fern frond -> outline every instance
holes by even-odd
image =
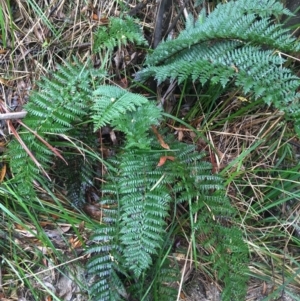
[[[91,289],[91,293],[94,299],[101,301],[124,300],[123,296],[126,296],[126,291],[124,286],[117,273],[118,269],[118,264],[117,259],[112,257],[112,255],[105,255],[103,256],[99,255],[97,256],[93,256],[92,260],[88,263],[88,267],[91,273],[96,273],[99,278],[93,285]],[[109,251],[106,247],[105,252]],[[99,252],[99,250],[96,251]]]
[[[95,78],[95,72],[90,72],[91,68],[87,68],[76,60],[73,64],[66,64],[63,66],[58,66],[58,71],[53,74],[51,79],[44,78],[37,83],[41,90],[33,92],[30,96],[30,101],[25,106],[25,110],[29,111],[23,122],[26,126],[51,145],[55,144],[57,139],[54,135],[70,132],[75,128],[78,123],[83,122],[88,115],[92,98],[91,92]],[[43,178],[40,172],[40,167],[36,165],[22,147],[16,140],[12,140],[9,144],[8,149],[8,154],[10,158],[10,166],[16,183],[21,195],[28,195],[23,192],[30,192],[31,199],[35,195],[33,185],[34,180],[39,184]],[[25,128],[21,128],[19,135],[29,150],[40,164],[42,169],[49,170],[53,162],[53,153],[42,141]],[[103,80],[104,72],[100,70],[98,72],[98,80]],[[86,128],[81,130],[86,132]]]
[[[95,130],[96,130],[112,122],[117,120],[124,114],[129,111],[135,111],[137,107],[148,102],[146,98],[141,95],[135,94],[122,89],[115,86],[100,86],[94,91],[93,95],[95,99],[93,104],[92,109],[94,113],[92,117],[94,121],[94,126]]]
[[[270,18],[273,15],[287,14],[292,15],[282,4],[271,0],[263,3],[259,0],[251,1],[239,0],[237,1],[231,1],[223,4],[219,4],[211,14],[202,22],[196,21],[193,28],[190,24],[179,35],[175,40],[170,40],[163,42],[150,54],[146,57],[146,65],[150,66],[168,63],[180,56],[182,51],[210,41],[216,42],[238,41],[240,46],[246,45],[262,45],[278,49],[282,51],[297,51],[300,47],[296,40],[288,34],[288,30],[283,28],[281,24],[274,24]]]
[[[218,272],[218,276],[225,284],[225,289],[222,296],[224,300],[243,300],[246,292],[247,270],[247,247],[243,240],[241,231],[234,226],[234,222],[235,210],[228,199],[225,195],[222,178],[218,175],[212,174],[211,169],[211,164],[203,161],[203,154],[196,152],[194,146],[186,146],[169,138],[165,139],[173,148],[177,150],[174,154],[176,160],[176,164],[169,164],[163,167],[165,173],[174,174],[176,168],[177,176],[177,182],[173,181],[172,187],[175,194],[176,192],[176,202],[188,202],[190,206],[189,210],[193,216],[197,216],[197,222],[191,221],[192,233],[204,235],[202,243],[208,250],[215,249],[209,258],[214,263],[214,269]]]
[[[137,45],[147,45],[146,41],[142,34],[141,30],[132,17],[128,16],[123,19],[115,17],[111,17],[109,20],[110,22],[108,27],[100,26],[98,30],[95,35],[94,52],[99,52],[104,49],[111,51],[116,47],[121,47],[121,45],[127,45],[128,42],[134,43]]]
[[[149,152],[133,151],[128,151],[123,154],[119,163],[119,171],[115,180],[118,186],[118,193],[120,197],[119,203],[120,209],[120,242],[124,249],[124,256],[123,264],[128,270],[132,270],[137,279],[152,263],[151,255],[156,253],[162,242],[163,231],[165,223],[164,219],[168,213],[168,204],[170,200],[170,196],[166,188],[159,185],[155,187],[162,175],[154,169],[159,159],[159,154]]]
[[[192,216],[198,216],[197,222],[192,221],[192,233],[205,233],[204,246],[210,247],[209,250],[222,248],[222,253],[211,254],[210,260],[212,260],[215,268],[220,270],[219,279],[224,281],[230,287],[229,279],[237,279],[230,295],[231,300],[242,300],[246,285],[247,276],[234,277],[238,273],[235,269],[239,266],[247,270],[247,248],[243,241],[241,232],[232,225],[226,231],[226,237],[216,221],[220,219],[233,221],[235,212],[229,201],[225,196],[221,177],[211,173],[211,164],[203,161],[204,154],[196,151],[194,145],[188,145],[175,141],[173,137],[163,137],[170,147],[167,154],[174,157],[174,161],[170,161],[159,167],[157,165],[161,157],[166,155],[166,151],[162,149],[157,139],[150,139],[151,143],[147,149],[133,148],[127,149],[110,162],[115,165],[115,172],[110,174],[109,178],[103,188],[103,196],[101,204],[109,204],[110,209],[104,209],[104,222],[103,229],[97,235],[101,246],[94,247],[95,255],[99,252],[104,256],[113,255],[112,245],[117,245],[121,249],[119,265],[129,272],[135,280],[144,279],[152,270],[154,262],[161,254],[165,238],[165,219],[169,214],[171,202],[175,205],[180,202],[189,205]],[[147,291],[149,298],[141,292],[142,288],[136,283],[131,286],[139,291],[138,298],[144,297],[146,301],[157,295],[157,291],[165,292],[166,296],[165,300],[174,300],[173,287],[157,284],[167,282],[167,275],[174,280],[176,277],[172,268],[169,274],[153,275],[155,286]],[[225,253],[230,246],[232,248],[230,256],[235,257],[229,260]],[[99,269],[106,269],[106,261]],[[99,260],[95,265],[102,264]],[[243,254],[243,258],[239,258],[240,254]]]
[[[223,87],[233,80],[236,86],[241,87],[245,94],[249,94],[255,99],[262,98],[267,105],[272,104],[278,109],[286,113],[287,118],[291,118],[295,123],[295,129],[299,134],[299,93],[297,92],[300,82],[299,78],[292,74],[291,70],[283,66],[285,61],[280,55],[278,51],[296,51],[300,49],[300,43],[293,38],[281,24],[275,24],[271,19],[271,15],[290,14],[281,4],[272,0],[262,2],[258,0],[253,1],[239,0],[218,5],[214,11],[202,22],[196,21],[192,27],[191,21],[176,39],[163,42],[146,58],[146,68],[137,73],[136,80],[145,80],[152,76],[160,83],[167,79],[176,80],[180,83],[189,78],[195,81],[199,81],[203,85],[209,81],[213,84],[221,83]]]
[[[218,273],[218,277],[224,281],[224,289],[222,293],[222,300],[226,301],[235,300],[243,300],[246,293],[246,286],[245,284],[248,278],[246,265],[247,265],[248,260],[245,256],[247,253],[247,245],[241,242],[242,238],[240,230],[235,227],[218,224],[213,230],[215,233],[215,243],[211,245],[217,245],[216,249],[210,258],[215,262],[215,269]]]
[[[273,103],[278,108],[285,107],[281,104],[295,101],[300,96],[295,91],[299,85],[300,81],[289,69],[282,67],[284,60],[270,51],[263,51],[256,47],[247,46],[237,49],[233,49],[236,44],[227,43],[224,45],[218,43],[212,46],[202,47],[195,47],[188,52],[183,54],[181,58],[174,62],[163,66],[155,66],[146,68],[144,72],[146,76],[154,76],[160,83],[168,78],[173,79],[177,79],[181,82],[190,77],[194,80],[200,79],[201,84],[205,84],[209,79],[214,83],[220,82],[224,87],[231,79],[235,79],[235,84],[243,89],[245,93],[253,92],[256,98],[262,97],[268,104]]]
[[[95,298],[96,300],[105,301],[122,300],[122,294],[125,294],[125,289],[123,284],[118,275],[126,274],[122,266],[123,259],[122,258],[123,249],[119,241],[119,229],[118,222],[120,218],[120,212],[118,202],[119,195],[118,188],[115,184],[115,180],[111,178],[111,182],[106,185],[103,190],[104,196],[100,203],[103,205],[103,221],[106,225],[102,225],[95,229],[94,234],[91,239],[98,244],[89,247],[88,253],[92,255],[87,265],[89,273],[96,274],[99,279],[91,286],[91,293]]]
[[[125,146],[126,149],[130,149],[135,148],[145,149],[150,148],[151,143],[152,139],[150,134],[149,136],[149,130],[152,125],[158,125],[162,117],[162,112],[153,102],[149,102],[139,107],[135,111],[131,112],[122,115],[111,123],[118,130],[122,131],[126,136],[127,142]]]

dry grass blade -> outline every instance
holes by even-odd
[[[67,162],[59,152],[58,150],[51,145],[44,139],[34,131],[31,129],[21,121],[19,120],[18,119],[18,123],[22,125],[24,127],[30,132],[39,140],[45,145],[58,157],[67,164],[68,164]]]

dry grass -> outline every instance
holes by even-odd
[[[285,122],[281,113],[274,111],[270,108],[253,108],[243,114],[238,114],[231,118],[244,104],[233,102],[232,107],[227,107],[224,111],[224,115],[220,114],[219,119],[227,120],[219,130],[212,129],[207,135],[215,151],[210,153],[215,157],[216,169],[227,178],[228,195],[239,211],[241,218],[240,226],[245,234],[251,255],[250,273],[254,278],[262,280],[272,286],[265,290],[265,297],[271,297],[271,291],[275,295],[279,296],[287,291],[291,294],[300,293],[299,263],[299,254],[296,250],[299,246],[299,197],[298,188],[299,182],[298,169],[299,143],[292,130]],[[263,281],[260,287],[263,291]]]
[[[299,166],[298,162],[300,146],[299,139],[295,136],[292,124],[286,123],[281,112],[261,104],[254,106],[241,96],[222,95],[213,110],[205,115],[199,110],[196,118],[190,121],[197,130],[198,135],[185,126],[175,127],[179,139],[197,143],[200,149],[206,151],[215,171],[223,175],[227,181],[227,194],[238,211],[240,216],[240,227],[244,233],[251,257],[250,271],[251,279],[248,290],[247,300],[273,300],[278,297],[285,296],[283,300],[299,300],[300,286],[299,267],[299,254],[298,250],[300,241],[299,222]],[[213,282],[213,278],[208,277],[207,284]],[[214,300],[202,297],[198,300]],[[202,266],[203,272],[210,267]],[[201,236],[199,242],[201,246]]]

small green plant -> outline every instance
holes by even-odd
[[[93,49],[95,53],[99,53],[103,50],[110,53],[117,47],[119,50],[123,45],[127,45],[129,42],[138,45],[142,45],[146,46],[147,42],[141,33],[141,30],[132,17],[128,16],[123,19],[116,17],[112,17],[109,19],[109,23],[108,27],[100,26],[95,35],[95,40]]]
[[[109,66],[112,62],[112,56],[115,50],[120,51],[122,46],[125,46],[131,43],[131,45],[147,46],[147,42],[142,34],[141,29],[136,22],[136,20],[129,16],[123,17],[125,18],[112,17],[109,19],[109,23],[107,27],[100,26],[94,36],[94,42],[93,49],[94,53],[98,54],[100,58],[103,67],[105,66],[106,70],[109,69]]]
[[[30,102],[23,108],[29,112],[23,122],[24,126],[18,132],[19,140],[15,139],[10,142],[8,154],[10,158],[10,166],[14,176],[13,182],[18,188],[19,193],[30,201],[35,198],[36,194],[33,183],[35,182],[43,186],[45,182],[45,177],[50,179],[49,172],[50,168],[53,163],[53,153],[63,159],[59,152],[56,151],[54,147],[59,147],[62,143],[64,137],[73,136],[92,148],[94,144],[88,134],[90,125],[82,126],[87,122],[92,98],[91,90],[94,84],[98,85],[103,81],[104,73],[101,69],[98,73],[76,61],[72,64],[66,64],[58,67],[58,72],[54,73],[51,78],[44,78],[36,84],[40,87],[40,91],[36,91],[31,94]],[[76,143],[69,143],[67,147],[77,149]],[[78,169],[83,168],[78,165]]]

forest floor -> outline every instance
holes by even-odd
[[[299,219],[300,205],[299,179],[285,177],[284,169],[293,169],[299,172],[300,142],[289,123],[285,122],[281,112],[270,107],[263,106],[255,107],[236,90],[223,94],[220,90],[217,106],[209,110],[209,125],[204,134],[210,145],[204,140],[194,141],[193,133],[189,128],[169,126],[178,140],[196,144],[199,149],[206,151],[214,169],[228,179],[227,194],[241,216],[240,228],[245,231],[251,259],[250,276],[246,301],[278,300],[293,301],[300,300],[300,223]],[[1,42],[0,53],[0,113],[18,113],[29,100],[31,92],[38,88],[35,83],[41,78],[56,70],[56,65],[69,60],[75,56],[83,62],[90,58],[97,67],[102,61],[93,51],[93,34],[99,26],[108,26],[111,16],[121,16],[123,12],[138,19],[150,47],[155,48],[160,41],[168,36],[176,36],[184,27],[185,18],[189,14],[197,16],[204,6],[208,14],[220,1],[165,1],[164,6],[158,6],[155,0],[100,1],[95,5],[90,1],[70,0],[54,1],[1,1],[0,14]],[[31,290],[41,291],[45,301],[53,300],[47,292],[53,291],[60,300],[73,301],[88,300],[86,294],[82,292],[82,285],[91,282],[83,267],[87,260],[79,233],[88,245],[92,225],[99,220],[99,208],[88,204],[84,209],[85,218],[67,202],[62,188],[61,203],[71,218],[53,225],[49,218],[49,213],[39,215],[39,223],[54,248],[65,255],[58,260],[34,231],[34,225],[22,215],[18,215],[19,205],[8,203],[4,195],[0,195],[4,206],[15,209],[9,216],[15,217],[10,221],[3,212],[0,221],[0,250],[2,257],[0,263],[0,301],[14,300],[23,301],[35,300]],[[207,274],[200,266],[199,270],[192,270],[181,285],[177,284],[181,289],[178,300],[191,301],[219,301],[223,285],[217,282],[213,274]],[[112,82],[130,90],[134,74],[142,66],[146,51],[129,45],[116,52],[107,66]],[[197,103],[194,91],[184,97],[184,101],[179,105],[180,87],[173,88],[165,85],[158,87],[153,84],[158,98],[167,95],[171,98],[164,109],[168,112],[176,112],[176,116],[196,129],[203,119],[203,108]],[[6,147],[12,135],[7,120],[0,120],[0,184],[12,177],[5,156]],[[103,157],[107,157],[119,137],[112,130],[108,130],[109,146],[102,147]],[[46,195],[45,191],[41,191],[41,203],[59,211]],[[290,63],[299,75],[298,60]],[[280,193],[271,190],[276,186],[281,186]],[[23,257],[21,263],[16,264],[16,256]],[[27,225],[27,230],[20,224],[20,220]]]

